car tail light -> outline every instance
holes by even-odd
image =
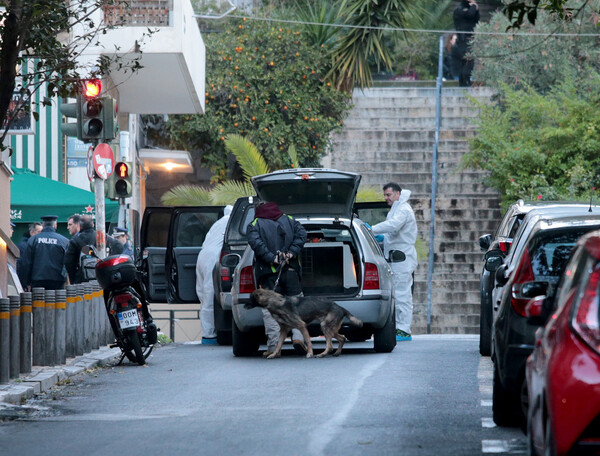
[[[220,271],[221,281],[224,282],[230,282],[231,278],[229,269],[228,267],[220,266]],[[229,251],[225,250],[224,249],[221,253],[219,262],[220,261],[221,261],[224,256],[230,253]]]
[[[512,286],[512,292],[511,303],[514,310],[521,316],[527,317],[525,309],[530,298],[524,297],[521,293],[524,284],[531,281],[534,281],[535,277],[533,272],[529,250],[525,248],[524,253],[518,266]]]
[[[600,337],[599,302],[600,294],[598,289],[600,282],[600,264],[596,264],[590,275],[582,297],[573,312],[572,325],[573,330],[593,349],[600,354]]]
[[[499,241],[499,246],[500,250],[504,253],[507,253],[512,243],[511,241],[501,241],[500,243]]]
[[[251,293],[255,290],[254,277],[253,273],[252,266],[247,266],[242,269],[240,275],[240,288],[239,293]]]
[[[372,263],[365,263],[365,271],[363,289],[367,290],[380,289],[379,279],[379,275],[377,265]]]
[[[133,295],[129,293],[124,293],[120,294],[116,294],[114,297],[115,302],[121,306],[122,307],[126,307],[133,298]]]

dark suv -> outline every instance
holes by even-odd
[[[496,280],[503,286],[499,305],[493,326],[492,339],[492,358],[494,365],[493,388],[493,419],[497,425],[523,425],[527,410],[527,387],[525,379],[525,370],[526,360],[532,351],[538,324],[527,318],[526,307],[530,299],[540,295],[546,295],[546,301],[551,302],[554,298],[557,284],[573,248],[580,237],[587,232],[600,228],[600,214],[574,215],[569,216],[562,213],[551,215],[539,215],[532,211],[525,219],[516,236],[507,260],[496,272]]]

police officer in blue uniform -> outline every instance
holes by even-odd
[[[115,227],[112,236],[120,242],[123,246],[123,250],[122,254],[128,255],[133,259],[134,255],[131,243],[128,238],[128,228]]]
[[[41,232],[31,237],[27,243],[27,248],[23,266],[25,284],[24,282],[23,286],[28,288],[41,287],[51,290],[63,289],[66,279],[66,272],[64,266],[64,257],[67,246],[69,242],[67,238],[56,232],[58,215],[42,216],[43,228]]]

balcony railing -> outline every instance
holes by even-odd
[[[104,7],[104,19],[106,24],[113,26],[168,26],[172,24],[170,19],[173,8],[173,0],[131,0],[127,2],[115,5],[108,5]]]

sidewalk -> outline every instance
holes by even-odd
[[[99,366],[105,366],[120,357],[121,352],[119,348],[111,348],[104,346],[99,349],[75,358],[71,358],[67,360],[67,364],[53,367],[45,367],[33,366],[31,374],[22,374],[19,379],[13,379],[8,383],[4,384],[0,384],[0,410],[7,404],[19,404],[35,395],[48,390],[59,382],[84,371]]]

